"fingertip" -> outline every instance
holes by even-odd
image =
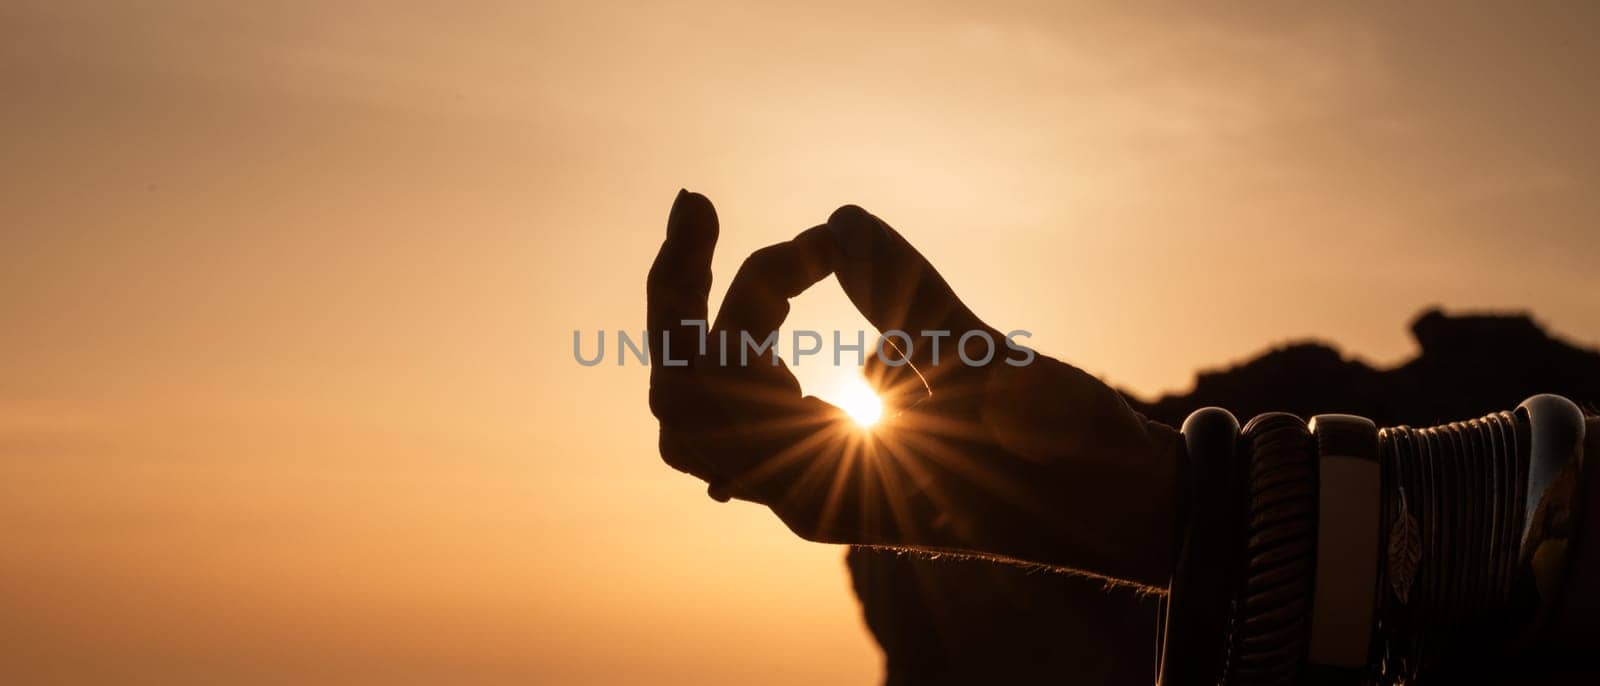
[[[857,223],[869,223],[875,218],[869,212],[857,205],[851,204],[846,204],[837,208],[830,216],[828,222],[830,224],[840,223],[844,224]]]
[[[674,201],[669,217],[667,228],[667,238],[674,240],[683,240],[696,243],[715,241],[719,230],[717,214],[713,205],[706,196],[681,188]]]
[[[830,215],[827,224],[843,254],[853,259],[864,259],[869,257],[877,234],[881,232],[882,222],[858,205],[848,204],[838,208]]]
[[[820,262],[820,268],[827,272],[831,272],[835,270],[840,262],[840,246],[831,229],[826,225],[818,225],[798,234],[792,242],[801,245],[803,253]]]

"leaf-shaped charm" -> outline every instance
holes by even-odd
[[[1387,570],[1392,590],[1402,605],[1407,603],[1415,576],[1421,557],[1421,545],[1418,521],[1408,510],[1404,489],[1400,489],[1397,514],[1388,534],[1387,559]]]

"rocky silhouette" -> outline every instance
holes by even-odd
[[[1151,684],[1155,661],[1156,599],[1124,589],[1108,589],[1103,582],[1053,571],[958,557],[934,557],[878,549],[852,548],[846,558],[866,622],[885,654],[885,684],[1009,683]],[[1424,312],[1410,325],[1421,354],[1398,366],[1381,370],[1349,357],[1333,346],[1315,342],[1289,344],[1225,369],[1201,372],[1191,392],[1146,402],[1125,394],[1133,407],[1153,419],[1177,426],[1192,410],[1213,405],[1228,408],[1243,420],[1262,411],[1289,411],[1305,417],[1333,411],[1367,416],[1380,425],[1430,425],[1508,408],[1541,391],[1565,395],[1592,411],[1600,401],[1600,353],[1554,338],[1527,315],[1448,315],[1436,309]]]

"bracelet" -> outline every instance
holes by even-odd
[[[1511,411],[1424,429],[1402,426],[1379,429],[1368,419],[1346,415],[1317,415],[1308,424],[1291,414],[1271,413],[1255,417],[1241,429],[1232,415],[1215,407],[1197,411],[1183,425],[1190,515],[1163,610],[1158,639],[1158,685],[1272,685],[1302,682],[1400,684],[1433,677],[1453,682],[1540,647],[1542,630],[1560,609],[1582,510],[1584,417],[1575,405],[1560,396],[1540,394]]]

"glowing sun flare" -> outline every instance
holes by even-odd
[[[864,379],[854,378],[843,383],[831,400],[853,418],[856,423],[863,427],[871,426],[881,418],[883,411],[882,401]]]

